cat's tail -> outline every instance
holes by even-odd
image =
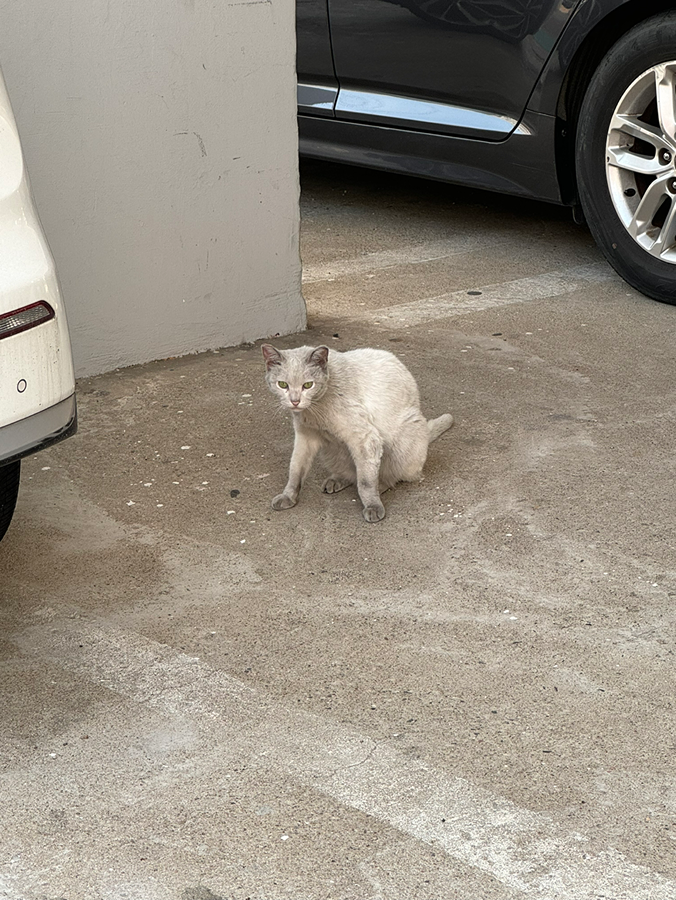
[[[427,424],[429,432],[429,441],[430,443],[452,426],[454,420],[452,415],[448,414],[443,414],[437,418],[427,421]]]

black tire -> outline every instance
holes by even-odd
[[[672,230],[670,215],[672,205],[676,216],[676,133],[673,142],[673,183],[664,161],[669,153],[661,144],[647,144],[620,128],[610,129],[615,110],[633,109],[632,115],[654,128],[655,118],[661,133],[664,119],[657,106],[657,94],[641,113],[642,98],[640,84],[649,85],[649,71],[660,63],[676,63],[676,12],[671,11],[651,18],[633,28],[614,45],[599,65],[591,80],[582,105],[578,122],[576,145],[576,167],[579,198],[591,233],[610,264],[631,285],[648,296],[665,303],[676,304],[676,239],[674,243],[673,262],[657,255],[669,243]],[[649,159],[653,150],[655,163],[664,164],[665,172],[658,175],[635,173],[632,168],[634,161],[626,165],[608,165],[616,141],[624,159],[638,156]],[[661,239],[666,244],[654,243],[652,249],[646,249],[660,232],[660,222],[665,223]],[[628,230],[638,227],[643,245]],[[643,210],[637,217],[633,214],[643,202]],[[654,216],[651,210],[653,202],[657,202]],[[631,86],[635,94],[626,93]]]
[[[15,507],[18,495],[20,478],[20,461],[17,461],[0,467],[0,541],[3,538],[11,522]]]

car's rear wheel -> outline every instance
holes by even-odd
[[[581,108],[577,131],[576,164],[580,200],[589,228],[608,261],[625,280],[642,292],[660,301],[676,304],[676,12],[670,12],[653,17],[635,27],[615,44],[600,64],[591,80]]]
[[[3,538],[11,522],[16,504],[19,489],[20,475],[20,461],[17,461],[0,467],[0,541]]]

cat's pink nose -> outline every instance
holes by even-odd
[[[292,399],[291,402],[294,407],[296,407],[299,405],[300,401],[301,400],[296,400]]]

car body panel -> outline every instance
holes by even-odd
[[[53,259],[35,209],[16,124],[3,79],[0,75],[0,315],[23,309],[41,301],[47,302],[55,315],[26,330],[0,338],[0,466],[73,432],[76,428],[75,383],[67,321]]]
[[[530,109],[547,114],[556,114],[563,82],[576,54],[595,28],[601,25],[609,16],[625,7],[628,12],[630,7],[638,9],[636,0],[582,0],[573,13],[567,26],[543,70],[536,84],[528,105]],[[650,6],[641,5],[645,15],[650,15]]]
[[[403,127],[432,130],[428,115],[418,116],[430,103],[468,111],[464,117],[446,116],[437,121],[439,132],[469,136],[476,122],[475,137],[485,140],[503,140],[519,123],[538,78],[579,0],[401,0],[401,4],[384,0],[329,0],[330,36],[339,91],[336,107],[336,118],[377,122],[398,119]],[[351,101],[360,91],[369,93],[368,112],[362,103]],[[493,117],[498,127],[491,127],[485,117]]]
[[[16,125],[3,79],[0,74],[0,236],[0,315],[23,308],[39,301],[46,301],[54,311],[54,317],[27,330],[0,339],[0,461],[6,461],[20,449],[11,445],[12,426],[53,408],[71,400],[75,389],[74,375],[67,321],[53,260],[34,206]],[[51,438],[54,416],[47,416],[45,427],[49,430],[35,441]]]
[[[423,132],[299,115],[300,150],[303,155],[445,181],[558,203],[562,202],[554,160],[556,129],[556,118],[526,111],[520,129],[502,142],[477,141],[464,138]]]
[[[75,394],[27,418],[21,419],[0,429],[0,466],[6,465],[73,435],[77,429],[77,408]]]

